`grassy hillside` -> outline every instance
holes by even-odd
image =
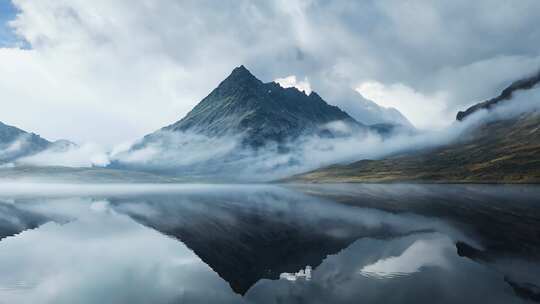
[[[469,132],[467,136],[449,145],[431,150],[399,155],[380,160],[364,160],[345,165],[336,165],[292,177],[287,181],[300,182],[392,182],[403,181],[426,182],[515,183],[540,183],[540,112],[531,112],[512,119],[495,121],[483,124]]]

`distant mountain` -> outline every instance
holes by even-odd
[[[365,126],[340,109],[325,102],[317,93],[313,92],[307,95],[295,88],[283,88],[275,82],[264,83],[251,74],[243,65],[234,69],[230,75],[215,89],[189,112],[186,116],[179,121],[162,129],[161,131],[191,132],[212,137],[239,134],[243,134],[245,144],[254,147],[262,146],[271,141],[280,143],[303,135],[320,134],[325,134],[329,136],[339,135],[339,131],[327,124],[339,121],[351,130],[367,130]]]
[[[358,121],[364,124],[369,125],[387,124],[396,125],[400,125],[407,128],[414,128],[410,121],[400,112],[396,109],[391,107],[387,108],[383,107],[372,101],[363,97],[361,94],[353,90],[346,90],[339,93],[339,97],[336,97],[336,101],[344,111],[345,111]]]
[[[4,124],[0,122],[0,163],[9,162],[17,158],[39,152],[48,148],[52,143],[36,134],[27,132],[18,128]]]
[[[399,154],[379,160],[360,160],[351,164],[335,165],[292,177],[288,181],[319,182],[382,182],[405,181],[440,182],[483,182],[506,183],[540,183],[540,111],[538,106],[526,111],[518,112],[509,116],[499,116],[488,113],[487,119],[476,123],[456,140],[444,146]],[[513,83],[497,97],[478,104],[457,115],[458,123],[480,109],[492,110],[507,102],[510,108],[519,109],[520,104],[511,100],[513,93],[518,90],[534,89],[539,80],[540,74]],[[512,102],[516,103],[515,107],[510,106]]]
[[[54,149],[58,151],[63,151],[72,147],[77,145],[67,140],[60,140],[53,142],[47,140],[36,134],[25,131],[13,126],[7,125],[1,122],[0,123],[0,164],[10,162],[22,157],[29,156],[38,153],[47,149]]]

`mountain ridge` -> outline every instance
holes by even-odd
[[[526,90],[531,89],[540,83],[540,69],[537,73],[531,76],[514,81],[511,85],[507,87],[496,97],[476,104],[470,107],[464,111],[459,111],[456,116],[456,120],[461,121],[470,115],[482,109],[488,110],[503,101],[512,99],[514,93],[518,91]]]
[[[540,74],[514,82],[495,98],[477,104],[458,114],[456,124],[470,124],[458,138],[444,145],[396,154],[382,159],[364,159],[348,164],[337,164],[287,178],[287,182],[399,182],[408,181],[434,183],[540,183],[540,110],[538,106],[506,116],[492,111],[500,105],[517,101],[512,100],[513,93],[519,90],[535,89],[540,78]],[[468,117],[482,109],[487,110],[487,114],[478,121]]]
[[[20,158],[30,156],[39,153],[48,149],[54,149],[58,151],[63,151],[78,145],[70,141],[61,139],[62,140],[50,141],[32,132],[28,132],[17,127],[0,122],[0,164],[15,161]]]
[[[0,163],[9,162],[18,158],[40,152],[46,149],[53,143],[34,133],[28,132],[14,126],[8,125],[0,122]]]

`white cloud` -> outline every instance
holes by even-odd
[[[448,117],[448,113],[445,111],[447,106],[447,101],[445,93],[441,92],[431,96],[427,96],[401,83],[387,85],[373,81],[361,83],[356,89],[362,96],[377,103],[385,107],[392,107],[397,109],[401,112],[417,127],[421,129],[438,128],[447,126],[452,122],[452,118]]]
[[[47,166],[85,167],[100,166],[105,166],[109,164],[109,159],[108,152],[99,145],[92,143],[86,143],[79,147],[70,147],[66,150],[57,150],[53,148],[49,149],[31,156],[24,157],[16,160],[16,165]]]
[[[310,78],[294,80],[296,86],[315,90],[332,103],[342,88],[351,88],[360,83],[377,81],[393,94],[410,96],[407,106],[397,107],[416,123],[414,107],[431,115],[436,125],[451,122],[457,109],[476,101],[478,97],[493,96],[504,84],[539,67],[540,55],[537,45],[540,29],[536,26],[540,15],[540,1],[528,0],[509,5],[503,1],[482,0],[478,1],[363,1],[351,2],[329,1],[276,1],[272,2],[234,1],[208,1],[48,0],[13,0],[21,11],[12,25],[20,37],[28,42],[32,49],[0,48],[0,87],[3,110],[0,120],[40,134],[49,139],[67,138],[81,142],[89,141],[112,146],[119,142],[131,141],[179,119],[214,88],[234,67],[244,64],[265,82],[286,75],[302,75]]]
[[[391,277],[397,275],[411,274],[419,271],[423,267],[435,267],[448,268],[450,263],[445,255],[448,252],[453,250],[455,246],[450,238],[439,235],[430,239],[421,239],[416,241],[410,246],[400,255],[379,260],[372,264],[364,266],[360,271],[362,274],[383,277]]]
[[[283,78],[278,78],[273,81],[277,83],[281,86],[281,87],[286,88],[294,87],[303,92],[307,95],[308,95],[312,92],[311,86],[307,77],[304,78],[304,80],[297,80],[297,78],[295,75],[291,75]]]
[[[152,139],[147,139],[144,146],[140,148],[130,149],[118,152],[111,157],[116,160],[120,160],[127,164],[149,166],[161,169],[200,164],[210,160],[214,160],[229,154],[240,145],[240,138],[232,136],[217,137],[210,137],[188,132],[177,132],[162,131],[152,134]]]
[[[11,303],[97,303],[110,301],[114,303],[168,303],[181,301],[188,295],[192,298],[204,298],[211,302],[237,303],[239,298],[217,274],[188,248],[180,242],[140,225],[126,216],[106,211],[110,210],[108,201],[93,201],[89,199],[72,199],[43,200],[38,204],[28,204],[24,206],[49,215],[53,209],[58,215],[66,215],[74,220],[62,225],[52,222],[47,223],[35,229],[25,231],[0,243],[0,281],[2,285],[2,300]],[[212,292],[202,288],[200,286],[212,286]],[[22,293],[20,287],[27,287]]]

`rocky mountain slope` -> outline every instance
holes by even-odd
[[[540,112],[537,107],[525,112],[511,116],[498,119],[489,119],[474,125],[455,141],[443,146],[395,155],[379,160],[362,160],[349,164],[335,165],[290,178],[289,181],[314,182],[383,182],[406,181],[429,182],[471,182],[516,183],[540,183]],[[495,109],[495,104],[500,105],[504,104],[513,108],[520,108],[518,101],[511,100],[512,93],[517,90],[524,90],[534,88],[533,77],[512,83],[499,97],[472,107],[468,110],[459,114],[457,124],[479,109]],[[487,113],[488,117],[494,113]]]
[[[367,134],[377,133],[385,137],[395,133],[409,131],[405,127],[387,123],[372,125],[364,125],[336,106],[330,105],[315,92],[307,94],[294,87],[285,88],[274,82],[264,83],[251,74],[244,66],[238,67],[182,119],[144,137],[128,149],[115,155],[108,167],[130,170],[137,170],[163,174],[187,176],[198,179],[223,180],[229,181],[233,178],[252,181],[273,179],[276,175],[284,176],[286,171],[300,172],[304,168],[313,168],[320,167],[317,161],[304,156],[309,153],[328,154],[330,159],[336,142],[364,138]],[[344,157],[337,152],[337,157]],[[332,162],[325,161],[325,165]]]
[[[244,143],[252,147],[259,147],[271,142],[280,143],[289,140],[293,140],[302,135],[311,135],[316,134],[330,136],[340,136],[344,128],[350,131],[366,131],[369,127],[357,121],[339,108],[328,104],[316,93],[312,92],[308,95],[293,87],[285,88],[274,82],[264,83],[251,74],[243,65],[234,69],[230,75],[215,89],[189,112],[186,116],[177,122],[158,131],[190,132],[211,137],[218,137],[230,135],[243,135]],[[144,139],[151,140],[157,134],[150,134]],[[339,121],[341,125],[337,127],[331,124]],[[374,126],[374,130],[379,131],[378,127]]]

